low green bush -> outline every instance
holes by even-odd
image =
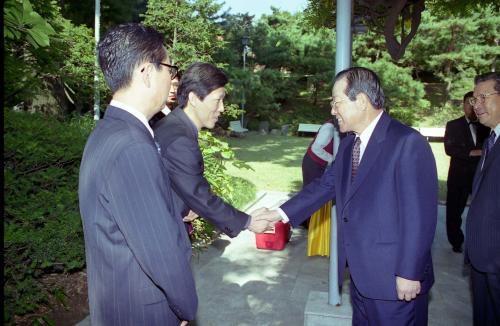
[[[12,111],[4,108],[4,197],[5,201],[4,218],[4,323],[12,324],[14,315],[21,315],[35,311],[42,304],[47,302],[48,294],[40,285],[40,277],[50,273],[63,273],[81,270],[85,267],[85,258],[83,232],[78,203],[78,183],[79,167],[84,146],[94,124],[91,116],[58,119],[53,116]],[[246,165],[234,159],[234,153],[226,143],[214,137],[208,132],[201,132],[200,143],[205,161],[205,175],[212,185],[214,191],[227,201],[240,207],[255,197],[255,187],[227,175],[224,165],[228,160],[241,167]],[[208,244],[218,234],[211,225],[202,219],[198,219],[193,239],[193,247],[202,247],[198,244]]]

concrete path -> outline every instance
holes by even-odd
[[[193,326],[268,326],[300,326],[304,324],[304,309],[310,291],[328,291],[328,259],[324,257],[306,257],[307,231],[301,228],[293,230],[292,239],[283,251],[269,251],[256,249],[254,233],[244,231],[234,239],[224,236],[214,242],[207,250],[195,254],[192,263],[199,299],[199,307],[196,321],[189,324]],[[429,309],[429,326],[449,326],[472,325],[472,311],[470,294],[468,269],[463,265],[463,255],[453,253],[446,239],[444,219],[445,206],[439,206],[438,224],[433,247],[433,254],[436,282],[431,291]],[[260,207],[275,207],[290,197],[287,193],[260,191],[257,196],[257,201],[246,210],[251,211]],[[88,317],[77,326],[90,326]],[[348,280],[343,287],[344,291],[348,291]]]

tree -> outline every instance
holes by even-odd
[[[145,25],[153,27],[165,35],[167,48],[172,57],[173,62],[183,68],[196,61],[213,62],[213,54],[220,48],[224,46],[221,29],[215,22],[218,17],[217,13],[222,6],[212,0],[192,0],[194,1],[182,0],[166,1],[160,0],[149,0],[147,6],[147,12],[143,15]]]

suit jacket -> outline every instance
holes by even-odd
[[[204,171],[203,157],[199,147],[197,131],[193,123],[181,108],[177,108],[154,125],[155,135],[160,145],[162,154],[167,163],[168,173],[175,193],[185,206],[183,210],[191,209],[198,214],[206,218],[219,229],[231,237],[238,235],[246,226],[249,216],[226,203],[211,191],[211,187],[203,175]]]
[[[384,112],[374,129],[359,166],[355,180],[351,185],[351,157],[355,136],[351,134],[342,139],[335,161],[322,177],[315,180],[289,201],[282,205],[281,209],[287,214],[294,227],[323,205],[328,200],[336,198],[336,207],[338,231],[338,240],[339,280],[344,280],[344,271],[347,263],[354,283],[363,296],[374,299],[397,300],[395,276],[421,281],[421,293],[427,293],[434,281],[431,253],[431,247],[435,232],[437,216],[437,197],[438,187],[435,161],[429,145],[424,138],[416,131],[391,118]]]
[[[445,130],[444,143],[446,154],[451,157],[448,175],[448,185],[453,186],[468,187],[471,191],[474,174],[480,157],[473,157],[469,156],[470,151],[474,149],[481,149],[484,141],[489,133],[490,129],[480,124],[476,128],[476,145],[474,143],[468,123],[464,116],[448,122]]]
[[[179,325],[181,320],[194,320],[197,308],[197,297],[190,264],[191,246],[183,225],[173,207],[172,193],[167,173],[150,133],[138,119],[124,110],[110,106],[91,134],[86,144],[80,168],[79,187],[80,210],[83,222],[86,254],[91,325]]]
[[[466,254],[473,266],[479,271],[489,273],[500,273],[500,141],[497,139],[492,149],[486,157],[482,170],[479,162],[474,178],[471,204],[468,213],[466,221],[466,237],[465,242]]]

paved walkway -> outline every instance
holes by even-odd
[[[196,321],[189,324],[193,326],[278,326],[299,326],[304,324],[304,308],[310,291],[328,291],[328,259],[324,257],[306,257],[307,231],[299,227],[293,231],[292,239],[283,251],[269,251],[255,249],[255,235],[247,230],[234,239],[224,236],[217,240],[205,251],[196,254],[192,262],[199,299],[199,307]],[[449,326],[472,325],[472,312],[467,269],[463,263],[463,255],[453,253],[446,239],[444,219],[444,206],[439,206],[438,224],[433,247],[433,254],[436,282],[431,291],[429,309],[429,326]],[[288,194],[268,191],[258,193],[256,202],[247,209],[247,212],[260,207],[275,207],[288,198]],[[90,324],[87,318],[77,325],[86,326]],[[344,292],[349,288],[345,281]]]

